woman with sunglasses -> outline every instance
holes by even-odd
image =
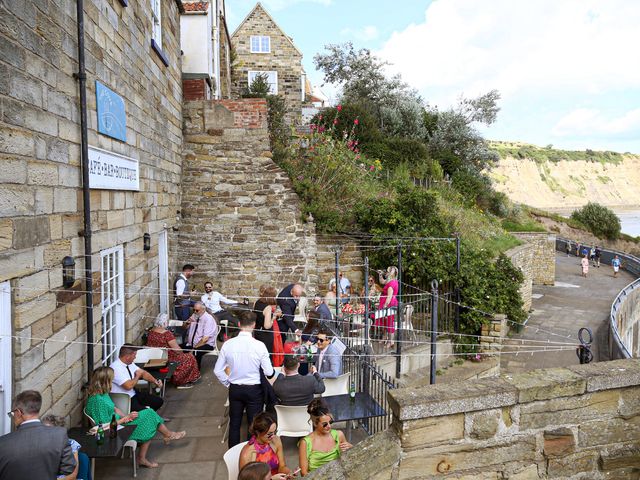
[[[301,470],[303,476],[312,471],[340,457],[341,453],[353,447],[346,439],[344,433],[340,431],[332,429],[333,418],[328,408],[324,403],[321,397],[312,401],[307,408],[313,428],[313,432],[303,438],[299,445],[299,463]]]
[[[276,435],[277,425],[275,418],[269,412],[262,412],[254,417],[250,429],[251,437],[249,441],[242,449],[240,454],[239,465],[240,471],[247,464],[251,462],[261,462],[266,464],[270,467],[272,478],[278,480],[285,480],[290,472],[290,469],[286,466],[285,462],[283,446],[280,438]]]

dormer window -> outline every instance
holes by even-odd
[[[250,49],[251,53],[270,53],[270,36],[250,36]]]

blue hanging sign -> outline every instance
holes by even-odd
[[[98,132],[124,142],[126,142],[126,121],[125,104],[123,98],[98,81],[96,81],[97,121],[98,119]]]

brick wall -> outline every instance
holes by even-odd
[[[184,110],[185,148],[181,225],[173,240],[179,256],[179,263],[192,263],[198,267],[193,281],[201,290],[204,280],[210,280],[226,294],[256,296],[260,285],[268,283],[279,289],[292,282],[301,282],[307,287],[315,286],[317,282],[315,229],[313,224],[302,221],[298,198],[293,190],[288,176],[271,160],[266,123],[266,102],[261,99],[245,99],[234,101],[204,101],[187,103]]]
[[[184,101],[200,100],[204,100],[210,98],[210,90],[208,85],[205,79],[183,79],[182,81],[183,95]]]
[[[14,341],[13,393],[32,387],[43,392],[43,411],[70,416],[74,422],[81,417],[80,386],[86,378],[86,346],[68,341],[85,342],[85,307],[82,292],[68,293],[62,289],[62,258],[68,254],[76,259],[76,279],[82,278],[84,249],[82,217],[78,86],[73,74],[77,71],[76,0],[24,0],[0,3],[0,157],[3,167],[0,171],[0,281],[10,280],[12,289],[12,317],[14,333],[20,337]],[[151,48],[150,10],[144,2],[130,2],[126,9],[117,0],[90,0],[84,1],[89,144],[140,160],[140,192],[91,190],[94,280],[100,278],[100,250],[122,245],[125,253],[125,339],[134,342],[157,311],[158,232],[173,225],[180,202],[181,147],[181,86],[178,9],[175,2],[162,2],[163,48],[170,64],[167,68]],[[102,82],[124,98],[127,118],[127,142],[121,142],[97,133],[95,79]],[[97,339],[102,331],[99,287],[95,293],[94,331]],[[151,233],[152,250],[143,251],[143,233]],[[96,360],[101,360],[101,348],[95,349]],[[81,291],[85,288],[78,280],[74,288]]]
[[[634,359],[527,372],[523,374],[449,384],[402,388],[388,392],[392,416],[392,427],[361,442],[336,461],[309,474],[310,479],[335,478],[389,480],[434,479],[444,478],[461,480],[492,479],[526,480],[543,479],[635,479],[640,473],[640,360]]]

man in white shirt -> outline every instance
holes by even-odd
[[[123,344],[119,351],[119,358],[113,362],[110,366],[114,371],[111,393],[124,393],[131,397],[131,411],[140,411],[147,407],[152,408],[157,411],[163,405],[163,400],[161,397],[142,392],[137,392],[134,388],[141,378],[152,384],[162,387],[162,381],[156,379],[149,373],[135,364],[135,359],[137,351],[139,347],[129,344]]]
[[[190,310],[194,303],[191,299],[191,295],[196,293],[190,290],[189,281],[195,268],[192,264],[185,264],[183,267],[182,272],[176,279],[174,283],[174,311],[177,319],[184,321],[190,316]]]
[[[341,303],[348,304],[350,300],[351,290],[351,284],[349,280],[344,276],[343,272],[339,272],[339,287],[338,292],[340,299]]]
[[[214,370],[215,375],[223,385],[229,388],[229,449],[240,442],[240,430],[245,408],[247,413],[247,422],[250,426],[254,416],[263,410],[264,400],[264,394],[261,377],[261,372],[269,379],[273,378],[275,373],[265,344],[253,338],[252,333],[255,327],[255,313],[247,311],[239,313],[240,331],[238,336],[229,340],[223,344],[217,361]]]
[[[227,298],[217,291],[214,291],[212,282],[208,281],[204,284],[205,292],[201,299],[208,311],[212,314],[219,323],[223,320],[227,320],[227,328],[225,333],[229,336],[228,328],[230,325],[234,332],[238,332],[238,319],[225,310],[221,305],[221,303],[232,305],[236,305],[240,302]]]

